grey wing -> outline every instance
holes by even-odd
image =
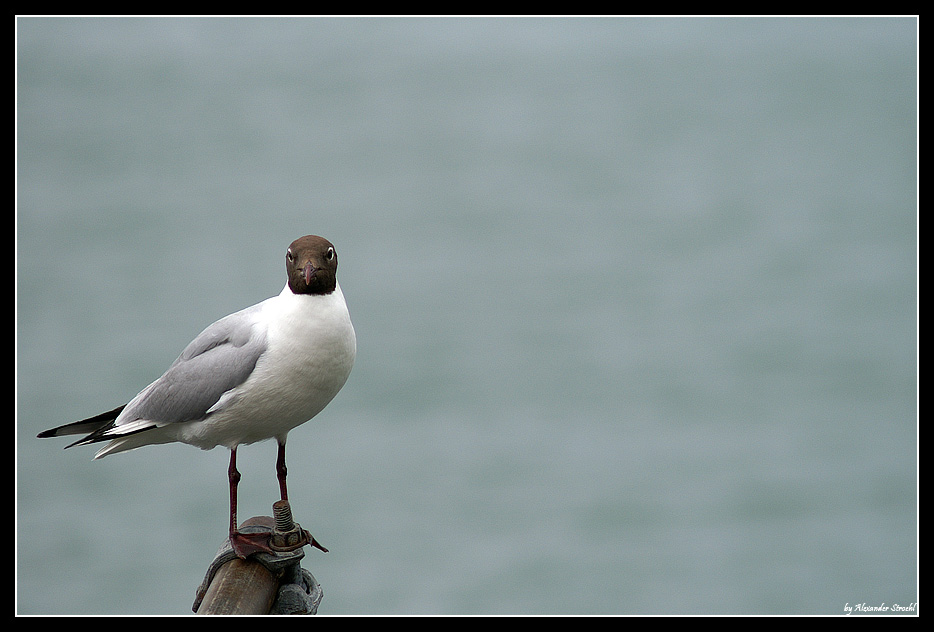
[[[203,419],[225,394],[246,381],[266,347],[266,327],[256,319],[260,309],[257,305],[226,317],[212,324],[193,340],[164,374],[133,399],[122,412],[116,422],[116,426],[124,426],[138,420],[144,420],[159,425]]]

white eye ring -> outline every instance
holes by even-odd
[[[326,259],[331,260],[333,259],[336,253],[335,252],[333,247],[329,247],[327,252],[326,253]]]
[[[290,262],[294,260],[294,257],[290,248],[287,251],[287,260]]]

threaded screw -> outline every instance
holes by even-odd
[[[289,502],[286,500],[278,500],[273,505],[273,513],[275,520],[275,530],[283,532],[288,532],[294,529],[295,527]]]

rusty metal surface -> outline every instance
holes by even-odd
[[[303,545],[308,544],[322,548],[298,525],[290,526],[280,521],[278,526],[289,531],[277,529],[277,523],[272,517],[260,516],[245,521],[239,529],[245,533],[270,533],[270,543],[285,544],[284,550],[250,555],[246,560],[239,558],[228,540],[224,541],[211,563],[198,589],[192,610],[199,614],[315,614],[323,596],[323,591],[311,573],[301,568],[300,562],[305,556]]]

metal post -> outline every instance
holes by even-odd
[[[215,574],[197,610],[198,615],[268,614],[275,600],[279,586],[278,578],[257,560],[250,558],[245,560],[235,557],[223,565]]]
[[[244,522],[239,529],[245,533],[269,532],[273,553],[262,552],[251,555],[245,560],[236,556],[228,540],[221,547],[211,564],[199,589],[192,610],[198,614],[315,614],[323,594],[320,585],[310,573],[301,568],[300,561],[304,556],[303,545],[310,544],[324,550],[308,533],[292,522],[288,501],[278,501],[273,507],[276,519],[267,516],[255,517]]]

